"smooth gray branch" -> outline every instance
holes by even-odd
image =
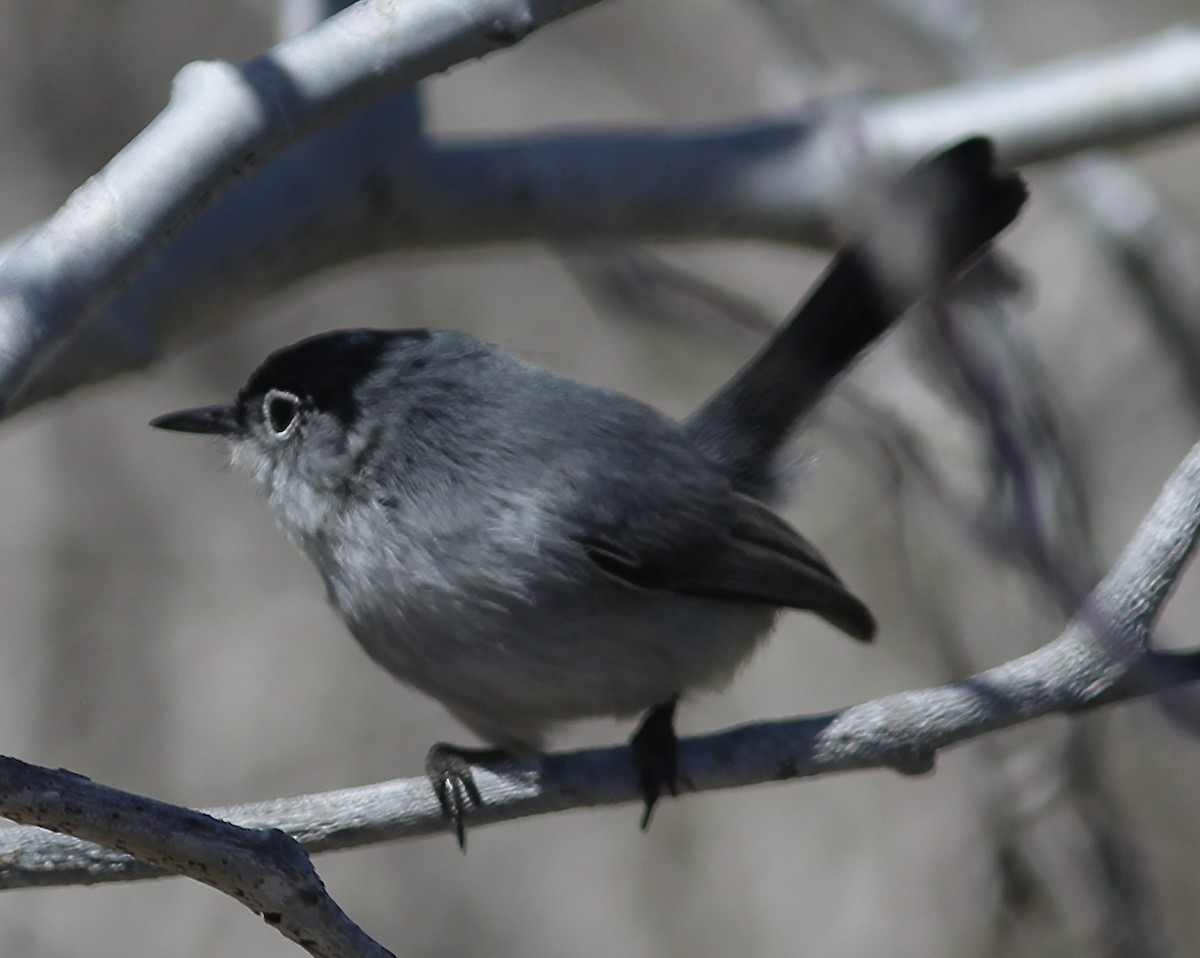
[[[1074,712],[1156,692],[1200,678],[1200,652],[1176,654],[1150,652],[1147,645],[1156,618],[1194,549],[1200,529],[1200,444],[1196,445],[1172,477],[1113,569],[1100,583],[1061,636],[1037,651],[956,683],[892,695],[828,715],[749,725],[680,742],[679,763],[681,791],[697,792],[850,770],[889,767],[909,775],[930,771],[939,749],[1054,712]],[[42,790],[37,821],[56,830],[81,835],[135,852],[151,865],[122,853],[24,828],[0,830],[0,887],[121,881],[160,874],[170,858],[155,842],[175,840],[157,816],[167,806],[147,801],[122,813],[119,833],[92,812],[81,827],[72,802]],[[211,815],[251,828],[279,828],[314,852],[440,832],[446,827],[428,782],[424,777],[210,811]],[[478,770],[476,777],[484,803],[468,819],[471,827],[554,811],[641,801],[639,785],[626,748],[610,748],[538,756]],[[21,784],[21,770],[46,771],[10,762],[3,767],[14,781],[0,784],[0,813],[30,821],[28,787]]]
[[[585,0],[365,0],[240,66],[219,62],[195,62],[184,67],[176,77],[168,106],[141,134],[72,194],[63,207],[0,262],[0,409],[6,408],[27,378],[152,255],[221,192],[269,156],[333,120],[451,66],[516,43],[542,25],[596,2]]]
[[[205,161],[215,169],[191,171],[196,182],[228,183],[244,155],[224,143],[193,147],[186,137],[216,136],[235,122],[206,123],[202,132],[169,120],[175,105],[79,193],[97,207],[92,228],[70,227],[83,201],[73,200],[0,265],[0,398],[9,397],[32,363],[80,325],[80,318],[138,266],[136,276],[102,307],[80,335],[2,413],[147,363],[172,344],[238,322],[247,305],[321,269],[384,251],[406,248],[603,236],[644,239],[749,238],[827,244],[850,183],[883,159],[901,165],[969,132],[993,134],[1006,162],[1016,165],[1070,155],[1081,149],[1150,137],[1200,120],[1200,29],[1179,29],[1130,45],[1041,67],[917,94],[816,104],[807,114],[719,127],[665,130],[586,130],[495,140],[428,142],[422,136],[419,105],[411,91],[384,97],[271,158],[227,191],[168,243],[163,224],[175,217],[157,211],[182,189],[168,174],[150,176],[148,153],[169,172]],[[248,96],[232,67],[196,68],[219,79],[230,103],[206,94],[203,109],[220,118]],[[138,217],[124,203],[125,196],[140,196]],[[311,32],[300,39],[320,50]]]

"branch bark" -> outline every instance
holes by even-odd
[[[826,715],[749,725],[680,742],[680,786],[682,792],[698,792],[845,771],[887,767],[910,775],[931,771],[939,749],[1052,713],[1071,713],[1157,692],[1200,678],[1200,652],[1169,654],[1147,648],[1155,620],[1195,548],[1200,529],[1200,443],[1176,471],[1121,556],[1060,637],[1035,652],[958,682],[889,696]],[[94,783],[85,815],[61,785],[88,781],[68,772],[51,772],[8,760],[0,764],[0,814],[130,851],[142,858],[26,828],[0,830],[0,888],[121,881],[164,874],[163,868],[190,875],[179,864],[175,841],[164,814],[199,814],[138,798],[144,807],[124,805],[119,825],[102,817],[106,794],[125,795]],[[423,777],[209,811],[212,816],[255,829],[278,828],[315,852],[440,832],[446,827],[428,781]],[[483,801],[469,816],[472,827],[550,812],[641,801],[640,788],[626,747],[541,755],[480,768],[475,775]],[[203,863],[210,851],[188,845],[188,855]]]

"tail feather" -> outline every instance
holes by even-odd
[[[727,472],[741,491],[761,496],[771,488],[774,457],[798,419],[813,407],[830,384],[906,310],[924,296],[941,291],[977,258],[990,241],[1014,221],[1027,196],[1026,184],[1017,173],[997,171],[993,143],[977,136],[961,142],[922,162],[885,191],[858,239],[843,247],[812,291],[770,341],[750,362],[683,424],[687,433]]]

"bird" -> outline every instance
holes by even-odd
[[[253,372],[231,402],[174,412],[151,421],[156,428],[222,437],[234,464],[249,475],[287,536],[314,562],[334,609],[369,656],[397,679],[439,701],[487,746],[470,749],[439,742],[430,749],[425,768],[443,813],[465,850],[465,817],[482,801],[471,770],[480,763],[539,752],[554,728],[587,717],[645,715],[630,743],[643,799],[643,829],[663,791],[677,792],[675,713],[680,695],[724,686],[769,634],[782,609],[811,612],[856,641],[872,640],[877,622],[815,547],[776,511],[788,490],[785,448],[794,429],[842,372],[920,298],[942,293],[1016,217],[1028,194],[1020,174],[999,169],[992,141],[976,135],[933,154],[883,189],[856,237],[841,248],[809,294],[762,349],[692,414],[677,422],[629,395],[567,378],[463,332],[441,329],[335,329],[272,352]]]

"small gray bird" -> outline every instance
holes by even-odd
[[[649,712],[632,742],[645,801],[644,826],[663,787],[675,792],[674,706],[680,693],[724,685],[770,630],[780,609],[809,610],[858,641],[871,640],[876,623],[812,545],[770,508],[785,492],[777,459],[793,426],[841,371],[919,297],[942,289],[1017,215],[1027,193],[1018,175],[997,172],[991,142],[978,137],[956,145],[915,168],[882,195],[860,239],[842,250],[814,290],[767,346],[691,417],[677,423],[627,395],[566,379],[457,331],[349,329],[320,335],[275,352],[255,371],[232,403],[168,414],[151,423],[159,428],[218,435],[230,441],[233,461],[251,474],[283,529],[320,570],[330,601],[369,655],[403,682],[431,695],[494,749],[434,745],[426,765],[431,782],[462,843],[464,814],[478,799],[470,764],[541,749],[547,730],[568,720]]]

